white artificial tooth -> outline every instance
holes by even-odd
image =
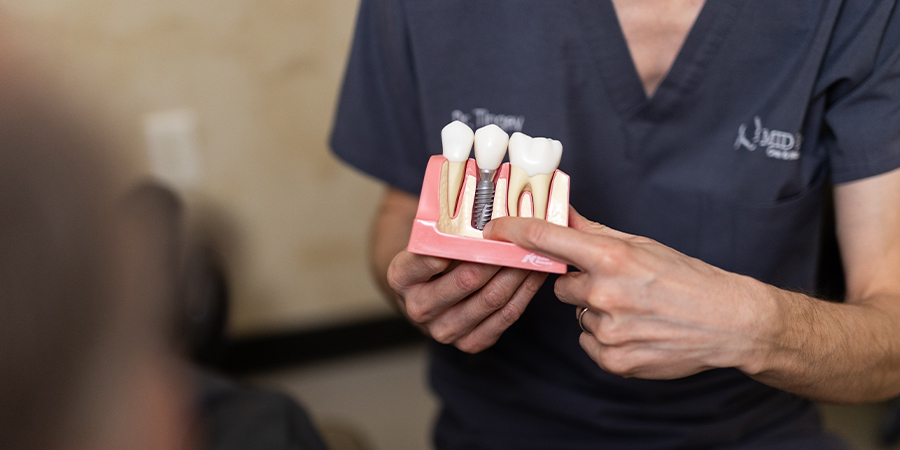
[[[443,148],[443,156],[452,162],[464,162],[468,159],[471,152],[474,141],[475,134],[469,126],[459,121],[453,121],[442,129],[441,136]]]
[[[552,174],[557,168],[561,159],[562,149],[562,144],[558,141],[545,138],[531,138],[521,133],[515,133],[511,139],[509,147],[510,153],[510,161],[511,165],[522,169],[527,173],[529,177],[541,174]]]
[[[508,211],[510,216],[518,216],[522,192],[527,188],[531,193],[533,205],[533,216],[538,218],[545,219],[549,194],[550,184],[561,159],[562,149],[562,144],[558,141],[545,138],[531,138],[521,133],[515,133],[510,140],[510,162],[511,166],[508,199]]]
[[[443,151],[443,155],[448,161],[448,215],[452,217],[455,212],[458,199],[465,174],[465,166],[472,149],[475,134],[469,126],[459,121],[453,121],[442,129],[441,135]]]
[[[476,130],[474,138],[474,146],[475,158],[479,169],[484,170],[497,170],[502,162],[507,150],[510,136],[494,123]]]

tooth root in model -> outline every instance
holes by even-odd
[[[441,135],[443,150],[443,155],[448,161],[448,201],[449,209],[448,216],[452,217],[455,213],[461,186],[465,176],[465,167],[472,149],[475,134],[469,126],[459,121],[454,121],[443,128]]]
[[[530,190],[533,203],[533,217],[542,219],[546,219],[550,186],[554,173],[559,165],[563,148],[561,142],[545,138],[532,138],[522,133],[516,132],[510,139],[509,145],[510,161],[510,171],[508,201],[508,212],[510,216],[519,216],[520,196],[525,189]]]
[[[473,212],[472,226],[481,231],[492,218],[495,187],[493,180],[495,172],[499,167],[505,155],[509,141],[509,135],[496,125],[492,124],[476,130],[474,138],[474,149],[476,161],[479,170]]]

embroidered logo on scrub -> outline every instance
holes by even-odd
[[[454,110],[451,114],[451,120],[455,121],[457,120],[467,124],[471,127],[477,129],[491,124],[495,124],[508,133],[519,132],[523,130],[525,120],[525,116],[518,116],[499,114],[495,114],[484,108],[477,108],[467,114],[460,110]]]
[[[799,159],[800,155],[799,151],[802,140],[802,136],[799,132],[795,135],[784,131],[772,130],[763,127],[760,117],[756,116],[754,119],[755,130],[752,138],[748,138],[746,133],[748,128],[745,124],[740,125],[737,138],[734,145],[735,150],[743,147],[750,151],[754,151],[758,148],[766,148],[766,156],[771,158],[790,161]]]

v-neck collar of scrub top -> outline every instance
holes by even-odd
[[[635,65],[615,10],[611,0],[578,0],[582,28],[602,79],[607,89],[610,100],[624,122],[644,121],[657,122],[672,112],[674,108],[697,87],[720,46],[725,39],[746,0],[707,0],[701,10],[668,72],[652,96],[648,98]]]

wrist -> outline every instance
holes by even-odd
[[[789,341],[786,337],[789,332],[789,311],[793,302],[790,298],[791,293],[748,277],[744,277],[744,281],[747,285],[745,291],[746,299],[750,306],[748,310],[748,321],[745,326],[747,342],[736,368],[751,376],[770,370],[776,364],[775,362],[786,349],[784,343]]]

